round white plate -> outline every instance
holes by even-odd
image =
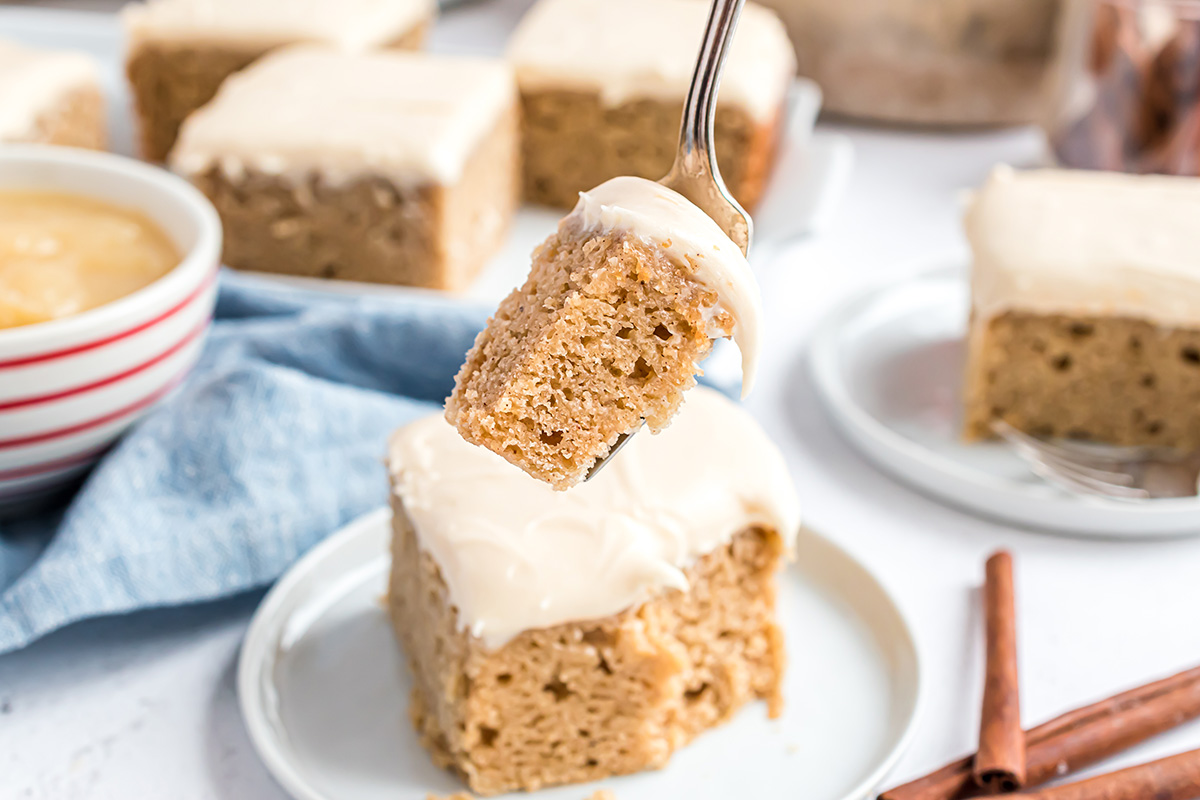
[[[946,267],[899,278],[852,298],[823,320],[812,339],[809,363],[817,391],[841,431],[867,457],[896,478],[954,506],[1022,526],[1089,537],[1140,538],[1199,534],[1200,530],[1200,498],[1125,501],[1070,494],[1038,479],[1008,447],[1000,442],[966,444],[960,440],[960,387],[969,305],[968,273],[962,267]]]
[[[762,702],[745,709],[730,723],[705,734],[677,753],[664,770],[536,792],[538,800],[579,800],[600,787],[612,789],[620,800],[661,800],[666,797],[726,799],[737,796],[815,800],[862,800],[878,787],[912,736],[920,689],[917,655],[909,625],[881,585],[845,552],[821,536],[805,532],[798,543],[798,563],[782,575],[778,605],[789,647],[785,715],[768,721]],[[428,793],[447,794],[466,789],[452,774],[434,767],[407,718],[410,678],[382,605],[389,559],[390,511],[382,508],[351,523],[300,560],[264,599],[247,632],[239,663],[238,684],[241,707],[252,741],[274,777],[298,800],[425,800]]]

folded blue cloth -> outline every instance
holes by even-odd
[[[224,597],[269,583],[306,550],[347,521],[386,502],[387,482],[382,462],[387,434],[401,424],[437,409],[453,387],[453,377],[489,310],[436,296],[358,299],[290,289],[228,273],[223,274],[214,327],[199,363],[184,385],[143,419],[98,465],[66,508],[17,522],[0,522],[0,653],[19,648],[68,623],[95,616]]]
[[[399,425],[440,408],[467,351],[491,310],[429,293],[409,296],[357,298],[295,289],[223,272],[214,326],[198,364],[183,386],[148,414],[102,460],[66,507],[25,520],[0,523],[0,653],[17,649],[69,623],[98,616],[221,598],[268,584],[313,545],[354,518],[387,502],[387,476],[382,464],[387,435]],[[729,394],[738,385],[736,370],[716,385]]]

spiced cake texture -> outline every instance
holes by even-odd
[[[638,437],[596,479],[564,495],[528,477],[493,454],[466,444],[437,416],[398,431],[391,447],[394,531],[388,611],[413,673],[411,718],[436,763],[458,772],[474,792],[485,795],[576,782],[663,767],[674,751],[755,699],[765,700],[772,715],[780,713],[785,650],[775,615],[775,573],[799,526],[794,494],[780,455],[744,412],[709,389],[693,392],[676,425],[658,437]]]
[[[106,112],[97,63],[86,54],[70,51],[35,49],[0,39],[0,143],[32,143],[104,149],[107,139]]]
[[[605,455],[623,434],[636,430],[643,420],[652,433],[665,429],[701,370],[699,363],[710,351],[713,337],[732,336],[743,352],[743,390],[750,388],[757,345],[758,288],[741,252],[710,218],[677,193],[639,177],[616,178],[582,195],[576,208],[535,252],[527,281],[504,300],[468,354],[446,406],[446,416],[466,440],[492,450],[540,480],[563,490],[579,482],[598,458]]]
[[[150,161],[166,161],[185,118],[213,98],[224,80],[269,52],[287,44],[317,43],[354,52],[382,48],[419,49],[437,9],[432,0],[150,0],[125,7],[122,16],[129,44],[126,56],[126,70],[137,112],[142,156]]]
[[[187,121],[172,157],[172,168],[190,178],[215,204],[225,227],[225,263],[241,269],[445,289],[464,288],[501,244],[515,210],[519,191],[517,109],[511,73],[500,61],[381,51],[353,55],[310,45],[278,50],[228,81],[212,102]]]
[[[1044,170],[1023,173],[997,170],[973,201],[965,222],[973,250],[972,311],[965,385],[965,436],[969,441],[992,437],[992,422],[998,419],[1030,434],[1119,444],[1200,449],[1200,224],[1200,180]]]
[[[697,56],[708,8],[687,0],[540,0],[521,22],[509,45],[509,57],[516,71],[522,106],[524,196],[527,201],[572,208],[579,193],[621,174],[657,179],[666,174],[674,160],[683,105]],[[782,129],[787,92],[796,64],[783,24],[767,9],[747,3],[724,72],[715,123],[715,144],[722,177],[740,203],[752,209],[765,187]]]
[[[780,632],[773,620],[773,577],[779,549],[773,536],[756,529],[738,535],[723,551],[708,556],[686,573],[693,592],[674,592],[611,618],[528,632],[494,653],[481,649],[460,629],[437,568],[428,555],[421,554],[411,533],[400,532],[393,553],[390,604],[394,627],[406,650],[417,686],[412,693],[411,719],[436,764],[456,770],[475,792],[486,795],[586,781],[664,767],[673,752],[703,731],[727,720],[748,701],[762,699],[778,704],[784,654]]]

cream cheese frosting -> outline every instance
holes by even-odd
[[[201,174],[215,165],[233,177],[248,169],[305,180],[317,170],[324,181],[337,184],[364,174],[380,174],[402,183],[454,183],[461,175],[467,158],[515,102],[515,88],[509,67],[497,60],[390,51],[352,54],[312,45],[297,45],[274,52],[227,80],[213,101],[187,119],[170,160],[173,170],[186,175]]]
[[[688,89],[698,54],[708,13],[708,4],[687,0],[542,0],[522,19],[507,48],[522,90],[575,89],[598,92],[603,102],[613,106],[638,98],[683,100]],[[723,72],[719,100],[741,106],[756,119],[767,121],[775,115],[796,70],[794,52],[782,23],[772,11],[752,3],[745,4]]]
[[[719,310],[727,312],[734,318],[733,339],[741,354],[743,375],[742,384],[743,398],[754,383],[760,346],[761,295],[757,282],[745,257],[739,248],[708,215],[680,194],[658,183],[638,177],[623,176],[611,179],[587,192],[582,192],[575,208],[559,225],[585,232],[600,233],[615,231],[624,232],[661,251],[672,261],[686,270],[701,284],[718,295],[718,303],[714,313]],[[724,332],[714,328],[709,335],[724,336]]]
[[[33,49],[0,39],[0,141],[27,141],[36,137],[39,121],[42,116],[53,111],[67,93],[82,88],[99,86],[99,71],[95,61],[85,54],[71,51]]]
[[[462,626],[493,649],[525,630],[602,617],[621,612],[668,589],[688,589],[684,569],[749,526],[764,525],[779,533],[790,551],[800,524],[798,501],[782,455],[748,413],[713,390],[698,387],[689,392],[673,425],[655,436],[636,436],[596,478],[562,493],[509,465],[501,456],[465,442],[439,412],[398,430],[391,438],[389,464],[394,490],[414,527],[420,545],[439,565]]]
[[[364,49],[389,43],[418,24],[432,17],[436,11],[436,0],[150,0],[144,3],[130,4],[121,11],[128,39],[133,44],[150,40],[266,47],[302,41],[322,42],[348,49]]]
[[[1064,170],[1017,171],[1004,166],[995,170],[970,203],[964,222],[973,253],[972,294],[976,324],[1012,309],[1042,314],[1061,313],[1134,317],[1168,325],[1200,325],[1200,179]]]

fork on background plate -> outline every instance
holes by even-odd
[[[1039,477],[1070,492],[1135,501],[1152,499],[1194,497],[1200,493],[1200,452],[1183,453],[1162,448],[1136,447],[1122,447],[1060,439],[1048,440],[1032,436],[1015,428],[1000,419],[992,423],[993,431],[1012,447]]]

